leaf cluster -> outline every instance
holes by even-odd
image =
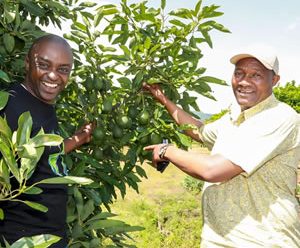
[[[274,89],[274,93],[277,98],[281,101],[286,103],[292,107],[293,108],[294,108],[297,113],[300,113],[300,86],[295,83],[297,82],[294,81],[290,81],[292,82],[289,82],[284,86],[275,87]]]
[[[35,186],[41,182],[39,182],[29,186],[27,186],[27,182],[32,175],[40,158],[44,151],[45,146],[59,146],[63,140],[60,136],[53,134],[45,134],[42,128],[35,136],[31,137],[32,119],[29,112],[25,112],[18,118],[18,129],[13,132],[8,125],[5,117],[0,117],[0,151],[1,155],[0,164],[0,201],[19,201],[33,208],[43,212],[48,211],[46,207],[34,202],[27,201],[23,201],[17,198],[21,193],[30,194],[38,194],[43,191],[39,188]],[[8,92],[0,92],[0,96],[2,96],[0,110],[4,108],[8,99]],[[16,180],[19,188],[12,188],[12,180]],[[0,214],[0,219],[3,219],[5,214],[2,208]]]
[[[46,146],[58,146],[63,142],[63,138],[54,134],[45,134],[42,128],[35,136],[31,135],[33,121],[29,112],[25,112],[18,118],[18,128],[16,131],[12,131],[8,125],[5,116],[0,118],[0,198],[0,202],[7,201],[16,201],[21,202],[39,211],[45,212],[48,210],[47,207],[35,202],[24,200],[17,198],[22,194],[38,194],[42,193],[42,189],[36,186],[42,184],[67,183],[67,184],[78,183],[84,184],[91,183],[91,180],[85,178],[67,177],[45,179],[29,185],[27,183],[33,174]],[[8,99],[8,92],[0,92],[1,99],[0,106],[0,111],[4,108]],[[5,211],[0,208],[0,220],[5,219]],[[14,181],[16,181],[17,187],[12,186]]]
[[[61,95],[58,105],[58,112],[62,131],[66,137],[85,122],[92,121],[97,122],[97,130],[93,141],[78,151],[65,157],[70,173],[76,176],[86,176],[95,182],[85,187],[74,186],[70,191],[68,214],[71,242],[70,247],[85,246],[88,239],[98,238],[103,239],[103,232],[93,229],[93,236],[89,234],[85,221],[86,216],[85,209],[93,210],[90,216],[95,216],[103,210],[94,206],[103,206],[110,212],[110,206],[118,196],[125,197],[127,188],[131,187],[138,192],[138,185],[141,177],[147,177],[141,164],[150,160],[152,155],[142,150],[148,144],[161,143],[165,138],[183,148],[188,148],[191,144],[191,140],[183,134],[184,128],[176,125],[162,106],[154,102],[150,96],[142,90],[142,83],[160,83],[168,97],[188,112],[199,109],[196,103],[197,98],[189,96],[191,91],[212,98],[210,83],[225,85],[224,81],[211,76],[204,75],[206,69],[198,65],[202,57],[201,46],[207,45],[212,47],[211,30],[229,32],[225,27],[212,19],[224,14],[218,11],[219,6],[202,6],[202,0],[192,9],[180,9],[165,13],[166,1],[161,1],[161,6],[157,8],[149,7],[146,1],[130,4],[122,0],[119,5],[82,3],[70,6],[72,24],[70,33],[63,35],[73,44],[75,61],[70,85]],[[123,229],[124,233],[109,236],[120,246],[127,229]]]

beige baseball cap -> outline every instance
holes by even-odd
[[[255,52],[253,53],[241,53],[234,56],[230,59],[230,61],[232,64],[236,64],[238,61],[242,59],[251,57],[256,59],[262,63],[267,69],[272,70],[273,70],[276,75],[280,74],[279,73],[279,62],[277,56],[272,54],[266,54],[259,52]]]

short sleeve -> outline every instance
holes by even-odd
[[[227,119],[227,117],[226,115],[213,122],[203,125],[199,128],[199,133],[202,141],[210,151],[213,147],[217,139],[219,130],[222,126],[224,126],[225,119]]]
[[[237,128],[230,133],[225,134],[223,138],[221,138],[220,142],[218,141],[214,148],[214,153],[219,153],[240,167],[246,172],[250,174],[265,163],[276,156],[286,152],[300,145],[299,128],[299,115],[294,114],[287,116],[281,116],[274,119],[267,115],[265,116],[260,116],[242,124],[239,128]]]

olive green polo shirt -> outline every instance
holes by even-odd
[[[204,224],[202,234],[201,247],[238,247],[244,248],[267,247],[300,248],[300,223],[298,215],[299,204],[296,198],[295,193],[297,182],[297,167],[300,161],[300,117],[291,107],[278,101],[272,94],[271,96],[253,107],[242,112],[237,107],[232,107],[228,114],[213,123],[205,125],[199,129],[204,142],[211,150],[211,154],[220,154],[242,168],[244,172],[228,181],[220,183],[206,183],[202,194]]]

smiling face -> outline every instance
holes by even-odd
[[[45,39],[34,45],[33,47],[27,56],[25,63],[26,67],[26,71],[25,84],[27,88],[34,96],[47,103],[50,104],[54,103],[57,96],[65,87],[67,83],[72,67],[73,59],[71,50],[69,46],[61,40],[57,39]]]
[[[242,110],[244,110],[252,107],[264,100],[272,94],[272,90],[273,86],[275,86],[279,79],[279,76],[274,74],[274,72],[268,69],[256,59],[251,57],[242,59],[236,63],[236,66],[232,78],[232,86],[235,97]]]

